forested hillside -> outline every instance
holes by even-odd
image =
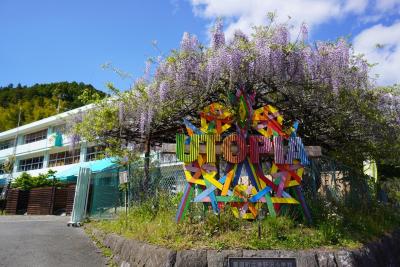
[[[5,87],[0,87],[0,132],[16,127],[18,123],[18,117],[19,111],[21,108],[21,121],[20,125],[22,125],[35,121],[69,110],[85,105],[87,100],[105,97],[105,93],[97,90],[91,85],[74,82],[57,82],[59,83],[37,84],[29,87],[19,85],[15,86],[11,84]]]

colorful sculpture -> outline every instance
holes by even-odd
[[[283,118],[275,108],[269,105],[253,110],[254,95],[249,95],[238,89],[234,102],[238,105],[236,116],[218,103],[214,103],[207,107],[200,113],[201,119],[201,127],[197,128],[188,121],[184,120],[188,136],[178,133],[176,137],[177,144],[176,154],[179,159],[184,162],[184,171],[187,182],[181,202],[176,215],[176,221],[179,222],[185,215],[191,202],[199,202],[210,203],[214,212],[219,213],[228,202],[235,216],[246,219],[256,219],[262,207],[266,207],[270,216],[275,216],[280,213],[282,205],[301,205],[302,211],[307,220],[311,223],[311,216],[304,199],[301,187],[301,182],[304,168],[309,162],[304,146],[300,138],[296,136],[298,124],[296,121],[290,129],[283,129]],[[221,154],[227,163],[224,173],[217,177],[217,154]],[[225,132],[235,126],[236,131],[222,138]],[[247,173],[247,176],[242,176],[242,171]],[[287,143],[287,148],[285,153],[285,143]],[[249,132],[258,133],[257,136]],[[267,168],[269,173],[264,173]]]

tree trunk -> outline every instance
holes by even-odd
[[[150,136],[147,136],[145,140],[144,147],[145,152],[144,167],[144,171],[143,190],[145,195],[147,195],[150,177],[150,153],[151,149],[150,140]]]

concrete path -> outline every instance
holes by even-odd
[[[0,266],[14,267],[15,266],[21,267],[25,266],[34,267],[38,266],[43,267],[62,267],[66,266],[77,267],[105,266],[106,262],[101,253],[87,236],[81,228],[66,227],[69,217],[47,216],[21,216],[0,216]]]

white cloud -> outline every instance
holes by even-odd
[[[398,10],[400,6],[400,0],[377,0],[376,3],[376,9],[383,12],[388,11],[395,11],[392,9],[397,9],[397,13],[398,12],[400,11]]]
[[[180,7],[178,0],[170,0],[170,4],[173,8],[172,13],[173,14],[175,15],[178,11]]]
[[[380,75],[377,81],[378,85],[390,85],[396,83],[400,83],[400,20],[388,26],[377,24],[369,28],[364,30],[354,38],[353,44],[356,52],[364,54],[370,63],[379,63],[372,69],[372,73]]]
[[[337,0],[284,0],[280,1],[276,0],[191,0],[195,14],[206,18],[213,19],[217,17],[223,17],[228,23],[226,31],[227,35],[231,36],[236,29],[239,29],[246,33],[251,32],[252,26],[261,24],[267,22],[267,12],[275,12],[278,16],[277,20],[280,22],[287,22],[290,15],[290,21],[295,27],[300,25],[305,22],[311,28],[333,19],[344,17],[347,14],[360,14],[365,11],[369,0],[353,0],[349,1]]]
[[[367,23],[375,23],[392,15],[400,14],[400,0],[375,0],[374,4],[371,5],[370,12],[368,12],[362,16],[361,15],[360,21],[366,24]]]
[[[366,9],[368,4],[368,0],[349,0],[351,1],[346,1],[346,3],[344,6],[344,11],[347,12],[353,12],[359,14],[363,13]]]

